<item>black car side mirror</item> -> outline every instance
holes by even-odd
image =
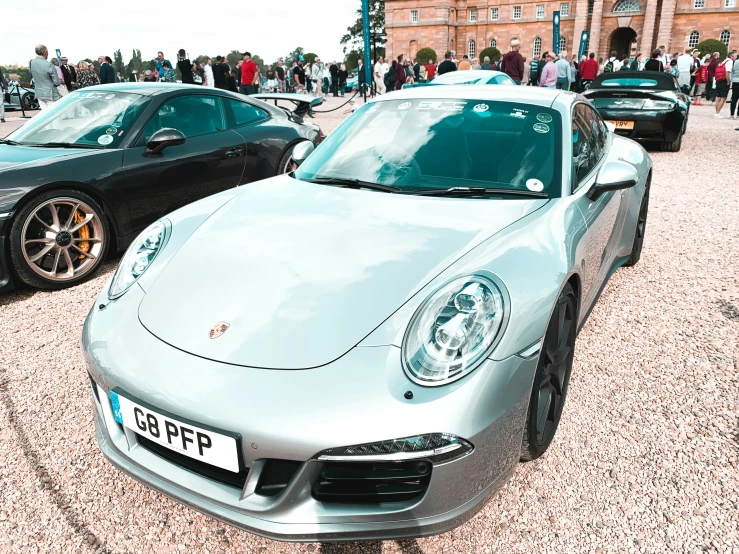
[[[308,141],[304,141],[297,144],[294,148],[291,155],[292,162],[297,166],[300,166],[305,160],[314,150],[314,146],[312,142]]]
[[[161,155],[161,153],[166,147],[181,145],[186,142],[186,138],[184,134],[176,129],[172,128],[163,128],[154,133],[147,144],[144,154],[145,157],[152,157]]]
[[[622,161],[612,161],[604,164],[597,176],[595,182],[586,195],[591,200],[595,200],[605,193],[611,191],[620,190],[633,187],[637,184],[639,177],[636,168],[630,164]]]

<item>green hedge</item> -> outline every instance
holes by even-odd
[[[435,63],[437,62],[437,55],[435,51],[430,48],[426,47],[419,50],[415,56],[417,61],[421,65],[426,65],[430,59]]]
[[[501,58],[501,52],[497,48],[493,47],[484,48],[480,53],[478,57],[479,62],[482,63],[485,57],[486,56],[490,57],[491,63]]]
[[[720,56],[719,61],[723,61],[727,56],[727,47],[724,43],[719,40],[715,39],[708,39],[699,43],[696,48],[701,53],[701,58],[707,54],[711,55],[715,52],[719,52]]]

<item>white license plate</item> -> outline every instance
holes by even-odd
[[[239,472],[238,446],[236,438],[174,419],[152,410],[114,391],[110,391],[110,397],[116,421],[138,434],[167,448],[194,459],[235,473]]]

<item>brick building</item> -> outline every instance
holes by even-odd
[[[388,57],[403,54],[414,57],[418,49],[432,47],[440,58],[446,50],[456,51],[458,59],[464,54],[475,55],[488,46],[495,46],[502,52],[508,51],[511,38],[517,37],[522,41],[521,52],[527,58],[553,49],[552,14],[559,9],[561,15],[560,50],[577,51],[583,29],[590,32],[588,51],[596,53],[596,57],[607,57],[610,51],[616,50],[620,56],[633,55],[640,51],[646,58],[658,45],[666,45],[668,52],[681,51],[709,38],[722,40],[727,46],[739,49],[739,11],[736,0],[448,0],[385,0],[387,46]]]

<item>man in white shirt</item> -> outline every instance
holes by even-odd
[[[670,65],[671,57],[667,54],[666,53],[666,47],[663,45],[658,48],[660,50],[661,54],[661,58],[660,58],[663,63],[665,70],[665,71],[669,69]]]
[[[215,88],[214,76],[212,68],[212,59],[209,58],[205,63],[203,67],[206,77],[206,85],[211,88]]]
[[[384,83],[384,79],[385,71],[383,68],[383,61],[383,57],[379,56],[373,70],[373,76],[375,81],[377,92],[380,94],[385,94],[386,90]]]
[[[619,71],[623,65],[621,61],[618,60],[617,53],[616,51],[612,51],[611,56],[605,63],[603,72],[609,72],[608,68],[611,67],[610,71],[615,72]]]
[[[681,87],[686,86],[690,87],[690,80],[693,63],[692,48],[687,48],[684,54],[680,55],[677,60],[677,67],[679,71],[678,81]]]

